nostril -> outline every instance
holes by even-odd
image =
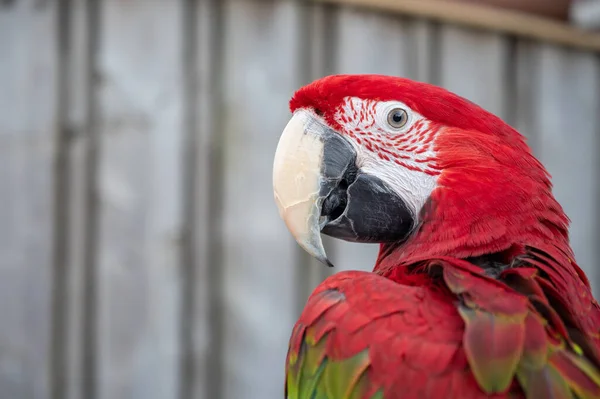
[[[338,186],[332,191],[324,201],[322,206],[321,215],[324,216],[328,216],[329,221],[332,221],[340,217],[343,213],[346,208],[347,204],[347,192],[348,184],[346,180],[342,180]]]
[[[342,179],[338,187],[338,188],[343,190],[346,191],[349,185],[347,180],[346,179]]]
[[[353,184],[357,178],[358,170],[354,164],[351,164],[345,171],[343,177],[323,202],[321,213],[322,216],[327,216],[330,222],[337,219],[344,213],[348,204],[348,187]]]
[[[344,212],[348,203],[348,180],[344,179],[338,185],[325,199],[321,208],[321,216],[329,216],[329,221],[334,220],[340,217]]]

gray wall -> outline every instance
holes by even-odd
[[[286,104],[295,89],[313,79],[331,73],[380,73],[405,76],[442,85],[497,113],[527,135],[535,151],[554,176],[555,193],[573,221],[572,238],[577,257],[598,290],[600,283],[595,261],[598,255],[599,211],[600,62],[597,54],[421,20],[293,1],[74,0],[15,0],[0,2],[0,265],[0,399],[101,399],[282,398],[285,353],[291,328],[309,292],[330,271],[306,257],[293,241],[278,216],[271,190],[272,160],[278,137],[290,115]],[[326,241],[337,270],[372,268],[378,247]]]

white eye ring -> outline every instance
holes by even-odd
[[[404,127],[408,122],[409,117],[407,111],[399,107],[395,107],[388,112],[387,117],[387,122],[389,126],[393,129],[400,129]]]

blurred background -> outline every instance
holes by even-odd
[[[382,73],[431,82],[455,91],[504,118],[528,137],[531,146],[553,175],[556,195],[572,220],[572,241],[578,260],[598,293],[600,169],[600,32],[600,0],[329,0],[0,0],[0,399],[274,399],[283,397],[284,362],[290,331],[309,293],[331,271],[307,257],[295,244],[278,216],[271,189],[272,160],[278,138],[290,115],[286,104],[296,89],[318,77],[335,73]],[[327,250],[337,269],[372,269],[378,247],[327,241]]]

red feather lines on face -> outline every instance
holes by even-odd
[[[348,135],[383,159],[390,158],[400,166],[438,174],[437,187],[421,212],[419,228],[406,243],[391,245],[383,245],[376,268],[382,271],[396,266],[416,256],[451,256],[463,258],[508,250],[517,246],[552,243],[571,256],[572,252],[568,242],[568,219],[552,194],[550,178],[543,166],[535,159],[522,136],[499,118],[467,100],[436,86],[400,78],[376,75],[335,75],[318,80],[298,90],[290,102],[290,109],[309,108],[316,109],[333,129]],[[400,101],[427,119],[420,127],[417,122],[408,134],[386,137],[369,128],[375,104],[380,101]],[[346,103],[349,96],[363,99],[360,103]],[[425,157],[431,148],[435,157]]]
[[[422,172],[434,176],[439,175],[440,171],[435,158],[428,155],[433,153],[433,140],[436,130],[422,120],[418,121],[408,131],[399,133],[395,135],[380,129],[376,124],[376,110],[377,100],[361,100],[357,101],[346,97],[337,110],[334,119],[340,133],[349,137],[359,145],[383,161],[393,162],[399,166],[410,170]]]

